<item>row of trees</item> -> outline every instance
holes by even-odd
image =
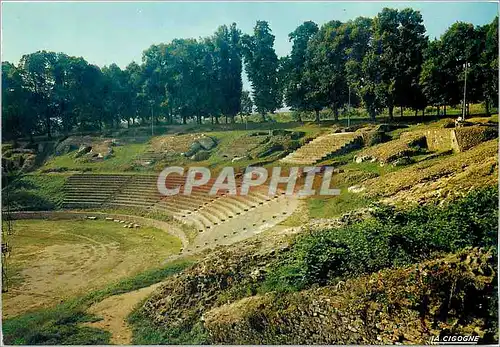
[[[475,27],[471,24],[460,22],[454,24],[438,39],[431,41],[426,37],[422,18],[419,12],[410,9],[398,10],[386,8],[373,19],[360,17],[348,22],[331,21],[319,28],[314,22],[305,22],[288,36],[294,44],[290,56],[284,58],[284,92],[286,104],[298,110],[315,111],[319,121],[319,110],[330,106],[337,120],[339,109],[349,105],[363,105],[372,118],[387,108],[389,117],[393,117],[395,107],[423,110],[429,105],[443,106],[446,113],[446,105],[458,105],[462,100],[465,75],[467,70],[467,102],[484,102],[488,114],[492,103],[496,106],[498,93],[498,18],[489,24]]]
[[[438,39],[428,41],[420,12],[410,9],[398,10],[385,8],[374,18],[360,17],[344,23],[334,20],[319,27],[315,22],[305,22],[288,36],[293,43],[290,55],[279,58],[274,49],[274,37],[267,21],[258,21],[251,35],[241,33],[235,24],[219,27],[212,36],[198,39],[176,39],[167,44],[153,45],[144,51],[140,65],[134,62],[122,70],[115,64],[100,68],[81,59],[64,54],[42,51],[23,56],[18,65],[2,62],[2,121],[4,138],[46,133],[50,137],[54,129],[65,134],[75,129],[92,130],[118,126],[121,122],[146,123],[160,119],[170,122],[187,122],[192,119],[200,124],[205,117],[216,123],[222,115],[228,123],[239,113],[251,113],[254,108],[262,117],[285,104],[298,112],[315,112],[318,122],[320,109],[331,108],[335,118],[350,105],[364,107],[372,118],[386,109],[392,119],[395,107],[424,110],[427,105],[443,106],[461,103],[467,63],[467,101],[484,102],[488,111],[491,105],[496,105],[498,92],[498,19],[487,25],[475,27],[471,24],[456,22]],[[242,89],[242,74],[243,64],[252,86],[252,95]]]
[[[232,120],[240,112],[251,113],[253,105],[249,93],[242,90],[241,32],[234,23],[230,27],[222,26],[210,37],[199,39],[176,39],[168,44],[153,45],[144,51],[141,65],[133,62],[122,70],[115,64],[101,68],[89,63],[82,58],[71,57],[63,53],[41,51],[23,56],[17,66],[8,62],[2,62],[2,112],[3,134],[6,139],[45,133],[50,137],[54,129],[66,134],[75,129],[88,130],[117,127],[121,122],[144,124],[161,118],[170,123],[177,121],[186,123],[190,117],[201,123],[203,117],[211,117],[214,122],[218,122],[221,115]]]

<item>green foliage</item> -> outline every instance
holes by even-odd
[[[243,91],[241,97],[241,107],[240,105],[241,113],[246,116],[247,116],[251,114],[253,109],[253,102],[250,96],[250,92],[246,91]]]
[[[9,200],[11,210],[51,210],[59,208],[63,198],[62,188],[68,177],[61,175],[26,175],[18,178],[5,187],[2,193],[2,200],[4,208]]]
[[[33,313],[26,314],[19,317],[5,320],[3,325],[4,343],[16,345],[52,345],[56,344],[67,345],[92,344],[109,344],[110,333],[99,329],[81,326],[81,323],[95,321],[96,317],[92,315],[86,314],[81,311],[72,311],[61,305],[56,308]]]
[[[316,121],[319,121],[319,112],[323,107],[330,106],[334,112],[335,121],[338,119],[338,108],[347,103],[348,95],[348,89],[345,71],[345,58],[344,51],[346,43],[342,38],[341,30],[342,24],[340,21],[334,20],[323,25],[320,29],[311,39],[307,48],[307,58],[305,64],[305,75],[308,85],[308,89],[305,96],[309,103],[313,105],[316,112]]]
[[[17,66],[8,62],[2,62],[2,134],[5,139],[31,138],[44,134],[67,134],[73,131],[97,131],[104,133],[125,123],[130,127],[140,124],[203,122],[207,118],[218,123],[221,115],[233,122],[240,111],[247,115],[252,109],[250,99],[242,91],[242,57],[245,57],[245,68],[253,88],[253,103],[262,119],[282,106],[283,94],[287,105],[296,111],[314,111],[316,122],[320,121],[322,108],[331,107],[335,121],[339,116],[339,110],[363,106],[372,120],[386,108],[392,118],[394,106],[423,111],[428,104],[439,107],[457,105],[462,99],[462,88],[465,77],[464,62],[470,63],[467,73],[467,102],[483,102],[488,115],[498,104],[498,19],[482,26],[459,22],[453,24],[440,38],[428,43],[421,13],[410,8],[400,9],[385,8],[373,18],[359,17],[344,23],[333,19],[319,28],[313,21],[304,22],[288,35],[293,44],[290,56],[278,57],[274,49],[275,39],[267,22],[258,20],[251,35],[242,34],[235,24],[220,26],[213,35],[197,39],[177,38],[168,43],[155,44],[143,51],[141,64],[132,62],[124,70],[114,64],[100,68],[82,58],[54,52],[40,51],[24,55]],[[300,112],[296,120],[302,121]]]
[[[183,344],[196,345],[208,344],[209,340],[206,332],[203,328],[201,322],[181,328],[171,329],[166,329],[159,326],[155,326],[150,320],[149,317],[144,316],[140,311],[136,311],[129,316],[129,322],[132,326],[133,332],[133,345],[153,345],[170,344],[179,345]]]
[[[246,70],[248,77],[252,84],[253,90],[253,101],[256,107],[257,112],[261,114],[264,121],[266,112],[273,112],[281,106],[281,93],[278,78],[279,61],[274,49],[274,35],[272,35],[268,22],[258,20],[254,28],[254,34],[251,36],[245,34],[242,38],[242,42],[243,54],[245,58]]]
[[[287,105],[295,110],[301,111],[308,110],[313,110],[315,106],[321,106],[312,104],[310,99],[306,98],[306,94],[311,87],[308,83],[305,72],[305,68],[307,48],[310,39],[318,32],[318,28],[317,24],[311,21],[306,21],[288,35],[290,40],[294,40],[290,56],[285,59],[283,68],[284,72],[283,84],[285,101]],[[300,112],[298,119],[300,122]]]
[[[319,231],[300,236],[295,242],[290,252],[285,253],[272,267],[261,289],[265,291],[273,290],[290,291],[302,289],[315,283],[324,284],[337,278],[375,272],[384,268],[399,266],[421,261],[443,252],[455,252],[468,246],[491,248],[495,247],[497,243],[498,211],[497,207],[498,191],[495,186],[470,193],[465,197],[444,207],[430,206],[413,207],[407,210],[397,210],[393,207],[379,205],[373,213],[373,218],[337,229]]]

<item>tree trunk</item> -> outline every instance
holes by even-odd
[[[467,103],[466,106],[466,113],[469,118],[470,115],[470,103]]]
[[[320,123],[320,112],[319,110],[315,110],[315,120],[319,125]],[[300,119],[300,115],[299,118]],[[298,120],[300,121],[302,120]]]
[[[490,117],[490,112],[489,101],[487,98],[485,101],[485,106],[486,116],[489,117]]]
[[[336,103],[333,107],[334,115],[334,120],[337,121],[338,121],[338,108]]]
[[[47,136],[49,140],[52,138],[51,134],[50,117],[49,113],[47,112],[46,111],[46,115],[45,117],[47,132]]]
[[[437,112],[436,116],[438,116],[439,118],[440,112],[440,107],[441,106],[437,105]]]
[[[418,109],[415,109],[415,119],[418,115]]]
[[[403,106],[400,106],[400,116],[403,117]]]
[[[182,124],[185,124],[183,125],[187,124],[187,119],[185,118],[187,118],[184,114],[182,117]]]
[[[376,119],[376,114],[375,110],[371,109],[370,108],[369,113],[370,117],[372,121],[375,121]]]
[[[389,115],[389,119],[392,121],[394,117],[393,116],[393,106],[389,106],[391,107],[388,107]]]
[[[446,116],[446,105],[447,104],[443,105],[443,115]]]
[[[262,122],[266,122],[266,120],[265,113],[261,113],[262,121]]]
[[[215,124],[219,124],[219,115],[216,115],[215,118]]]
[[[214,116],[212,114],[210,116],[212,126],[214,123]]]
[[[226,113],[225,118],[225,124],[228,124],[228,116]]]

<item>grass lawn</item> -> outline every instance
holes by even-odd
[[[59,156],[54,156],[47,161],[41,170],[64,168],[71,170],[80,170],[90,168],[94,171],[103,172],[121,172],[129,170],[135,158],[140,154],[146,151],[148,144],[144,143],[139,144],[128,144],[121,146],[113,147],[114,152],[114,156],[108,159],[96,162],[85,162],[80,158],[74,158],[75,151]]]
[[[181,247],[180,240],[162,230],[150,227],[124,228],[122,223],[100,220],[62,220],[56,221],[34,220],[18,220],[13,222],[14,233],[7,238],[13,250],[8,259],[8,266],[15,270],[11,275],[12,286],[3,297],[3,316],[13,316],[36,308],[51,306],[64,299],[102,288],[110,283],[162,265],[169,256],[178,253]]]
[[[57,209],[60,205],[63,199],[63,195],[62,188],[68,176],[57,174],[46,174],[42,175],[36,174],[29,174],[21,177],[10,183],[2,192],[2,201],[5,206],[9,200],[12,209],[37,210],[48,210]]]
[[[308,204],[309,214],[311,218],[334,218],[339,217],[343,214],[356,209],[369,206],[372,201],[359,194],[348,192],[347,189],[341,189],[341,195],[330,197],[315,197],[307,200]]]

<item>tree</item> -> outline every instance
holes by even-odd
[[[106,121],[110,126],[118,127],[121,121],[128,121],[130,114],[130,94],[128,82],[128,77],[125,71],[124,71],[114,63],[108,67],[104,67],[102,70],[106,85],[104,95],[105,100],[104,104],[105,104]]]
[[[168,109],[174,112],[176,100],[172,100],[172,96],[168,95],[166,88],[167,84],[173,84],[173,81],[168,78],[173,78],[170,67],[167,63],[168,58],[167,53],[168,46],[165,44],[160,44],[151,46],[142,53],[142,86],[139,97],[143,105],[147,108],[148,112],[143,112],[140,117],[142,122],[147,122],[152,120],[156,116],[157,118],[165,102]]]
[[[373,20],[365,17],[359,17],[352,21],[349,21],[343,24],[344,40],[346,40],[345,49],[346,60],[345,65],[345,71],[350,94],[348,96],[352,105],[359,105],[361,101],[361,93],[364,87],[365,73],[363,70],[363,60],[369,51],[372,37],[372,28]]]
[[[223,25],[218,28],[212,39],[214,46],[214,52],[215,68],[217,71],[216,81],[213,86],[217,86],[218,91],[211,89],[213,93],[217,93],[218,98],[217,103],[221,113],[226,116],[226,124],[229,117],[233,123],[235,115],[240,111],[240,102],[242,90],[242,81],[241,77],[242,69],[241,49],[240,48],[241,32],[233,22],[230,27]]]
[[[22,73],[16,66],[8,62],[2,62],[2,136],[5,140],[17,138],[24,135],[29,135],[31,139],[36,126],[37,120],[34,112],[30,111],[30,103],[34,95],[23,86]]]
[[[198,123],[201,123],[202,114],[207,111],[208,105],[212,109],[213,103],[207,103],[207,96],[211,96],[211,88],[215,86],[215,81],[213,75],[213,58],[208,51],[213,50],[208,46],[208,42],[199,42],[193,39],[176,39],[166,46],[166,51],[165,55],[166,59],[165,68],[167,81],[166,85],[167,99],[170,106],[171,104],[175,114],[180,116],[184,125],[189,117],[195,117]]]
[[[371,47],[372,51],[370,55],[371,65],[376,61],[378,65],[379,75],[371,75],[377,80],[379,85],[377,88],[369,87],[369,90],[378,91],[377,98],[388,108],[389,118],[393,119],[393,110],[395,106],[414,106],[420,103],[421,97],[413,99],[407,97],[418,94],[418,84],[422,61],[422,51],[425,47],[427,40],[422,18],[419,12],[411,9],[400,10],[385,8],[375,17],[373,24],[373,41]],[[374,85],[375,80],[367,84]]]
[[[465,64],[469,65],[467,72],[467,92],[466,99],[469,101],[480,98],[478,95],[478,89],[481,83],[479,76],[480,72],[480,68],[479,57],[484,48],[480,35],[471,23],[457,22],[452,25],[441,37],[445,62],[446,83],[444,86],[447,92],[447,104],[452,105],[458,105],[463,99],[463,91],[465,76]],[[462,105],[465,109],[467,105]]]
[[[241,113],[245,115],[249,115],[252,113],[253,109],[253,104],[252,100],[250,96],[250,92],[246,91],[242,91],[241,102]]]
[[[380,56],[375,48],[371,48],[367,53],[363,59],[362,66],[363,78],[362,76],[359,83],[360,87],[359,90],[366,109],[371,119],[375,120],[377,114],[379,114],[384,105],[384,98],[386,85],[382,84],[382,77],[380,71]]]
[[[423,92],[429,103],[437,107],[438,113],[440,106],[446,104],[447,96],[447,92],[445,88],[447,77],[444,64],[442,42],[439,40],[431,41],[424,53],[424,60],[420,77],[420,84]]]
[[[51,138],[51,128],[54,115],[54,88],[55,84],[54,77],[54,69],[56,62],[56,54],[52,52],[43,51],[39,51],[34,53],[23,55],[20,62],[20,69],[24,87],[32,94],[32,110],[36,116],[44,120],[45,131],[49,139]]]
[[[343,37],[338,30],[343,24],[338,21],[331,21],[322,26],[320,30],[314,36],[309,43],[307,48],[306,69],[306,76],[308,88],[306,95],[306,100],[313,108],[316,112],[316,119],[319,123],[319,110],[325,106],[330,106],[334,113],[335,120],[338,120],[338,109],[347,102],[348,96],[348,92],[347,81],[345,71],[345,58],[344,51],[345,49]]]
[[[405,107],[410,107],[416,110],[426,108],[425,99],[420,89],[419,81],[423,59],[423,55],[428,43],[428,39],[425,35],[426,32],[420,12],[409,8],[398,11],[398,51],[395,62],[397,75],[395,87],[396,91],[396,98],[395,103],[402,108]]]
[[[481,86],[487,115],[490,116],[490,108],[492,105],[498,107],[498,53],[499,49],[498,44],[498,16],[496,16],[494,20],[488,25],[483,26],[481,29],[484,34],[484,50],[480,53],[479,62],[480,71],[483,78]]]
[[[302,111],[315,110],[315,105],[305,96],[310,88],[305,74],[307,47],[310,40],[318,31],[318,25],[311,21],[306,21],[288,35],[290,41],[293,41],[293,44],[290,56],[283,59],[283,82],[285,104],[294,110]]]
[[[271,31],[267,22],[263,21],[257,21],[253,36],[245,35],[242,38],[242,49],[245,62],[245,68],[253,89],[253,99],[258,113],[260,113],[264,122],[265,120],[265,114],[268,112],[274,112],[277,108],[281,107],[281,99],[278,75],[279,63],[278,58],[273,47],[275,38]]]

